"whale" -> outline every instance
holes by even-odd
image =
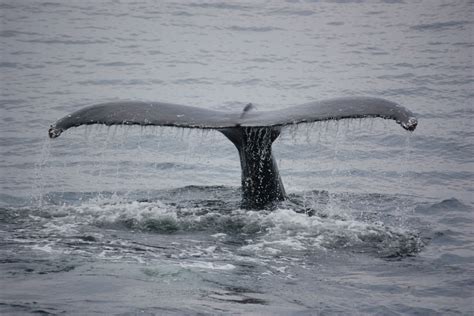
[[[164,126],[217,130],[230,140],[235,146],[239,154],[241,169],[241,185],[242,197],[241,208],[246,209],[263,209],[288,198],[272,151],[272,144],[279,136],[283,127],[291,125],[323,121],[362,118],[380,118],[393,120],[406,130],[413,131],[417,128],[418,120],[412,112],[399,104],[382,98],[368,97],[342,97],[311,102],[282,109],[263,111],[258,110],[250,102],[239,112],[232,112],[206,109],[194,106],[158,102],[124,101],[95,104],[76,111],[58,120],[50,126],[48,133],[50,138],[56,138],[70,128],[83,125],[100,124],[108,126],[115,125]]]

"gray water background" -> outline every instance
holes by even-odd
[[[0,1],[1,172],[0,249],[0,311],[5,314],[40,312],[54,314],[254,313],[473,314],[473,176],[474,170],[473,87],[473,1],[270,1],[226,2],[80,1]],[[272,211],[244,211],[239,209],[240,168],[237,153],[230,142],[217,133],[164,128],[110,127],[81,127],[67,131],[58,140],[47,140],[47,127],[57,119],[86,105],[114,100],[154,100],[238,112],[250,101],[260,110],[282,108],[324,98],[356,95],[380,96],[397,102],[416,112],[420,127],[411,135],[392,122],[379,119],[332,122],[286,129],[274,146],[282,178],[293,202]]]

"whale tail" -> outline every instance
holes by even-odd
[[[280,134],[281,129],[278,127],[233,127],[219,130],[235,145],[239,153],[241,168],[242,204],[242,208],[253,209],[263,208],[273,202],[285,200],[286,196],[284,187],[279,174],[277,164],[272,153],[272,143],[277,139]]]
[[[242,207],[254,209],[262,208],[274,202],[284,200],[286,196],[285,192],[272,151],[272,143],[278,138],[282,126],[328,120],[337,120],[351,118],[377,117],[394,120],[405,129],[411,131],[415,130],[418,122],[412,112],[393,102],[379,98],[357,97],[341,98],[312,102],[286,109],[270,111],[257,111],[252,104],[248,104],[241,113],[230,113],[219,111],[203,109],[191,106],[180,105],[157,102],[116,102],[93,105],[74,112],[59,120],[50,127],[48,133],[51,138],[56,138],[64,131],[72,127],[94,124],[113,125],[169,126],[218,130],[223,134],[235,145],[239,154],[242,172]]]

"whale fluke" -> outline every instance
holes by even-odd
[[[307,103],[289,108],[270,111],[257,111],[252,104],[248,104],[241,113],[232,113],[189,106],[157,102],[147,102],[127,101],[103,103],[86,107],[64,117],[51,126],[49,133],[50,138],[56,138],[64,131],[72,127],[91,124],[118,125],[167,126],[208,129],[219,129],[235,127],[271,127],[327,120],[336,120],[352,118],[378,117],[396,120],[403,128],[412,131],[416,128],[417,120],[409,110],[393,102],[380,98],[358,97],[349,97],[347,98],[337,98]]]
[[[167,126],[208,129],[214,129],[235,126],[234,122],[239,118],[239,114],[231,114],[219,111],[209,110],[196,107],[181,105],[157,102],[121,101],[98,104],[89,106],[72,113],[59,120],[50,127],[49,134],[51,138],[57,137],[64,131],[72,127],[76,127],[81,125],[102,124],[109,126],[115,125]]]
[[[361,118],[378,117],[386,119],[393,119],[405,129],[411,131],[415,130],[417,124],[417,120],[412,112],[398,104],[381,98],[357,97],[345,97],[311,102],[289,108],[279,110],[260,112],[256,112],[246,117],[245,122],[242,122],[241,126],[282,126],[299,123],[356,118]]]
[[[242,191],[243,195],[242,208],[262,208],[273,202],[283,200],[286,196],[271,149],[272,142],[279,136],[282,126],[328,120],[338,120],[343,119],[377,117],[394,120],[405,129],[411,131],[415,130],[418,122],[413,113],[396,103],[381,98],[361,97],[346,97],[312,102],[284,109],[268,111],[257,111],[250,102],[241,113],[232,113],[189,106],[157,102],[148,102],[128,101],[104,103],[86,107],[70,114],[59,120],[50,127],[48,133],[51,138],[56,138],[64,131],[72,127],[94,124],[115,125],[168,126],[218,130],[234,143],[239,153],[242,170]]]

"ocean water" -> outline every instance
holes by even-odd
[[[468,315],[474,313],[474,249],[473,210],[474,150],[473,1],[205,1],[0,1],[0,140],[1,144],[0,241],[0,314],[154,315],[159,314],[291,314]],[[240,205],[240,169],[237,151],[230,142],[217,132],[153,127],[80,127],[68,130],[58,139],[48,140],[47,129],[54,121],[85,105],[116,100],[152,100],[237,112],[251,101],[260,110],[283,108],[325,98],[358,95],[382,97],[400,103],[415,112],[420,122],[415,133],[406,132],[393,122],[380,119],[345,120],[286,128],[273,147],[289,200],[272,210],[241,210]]]

